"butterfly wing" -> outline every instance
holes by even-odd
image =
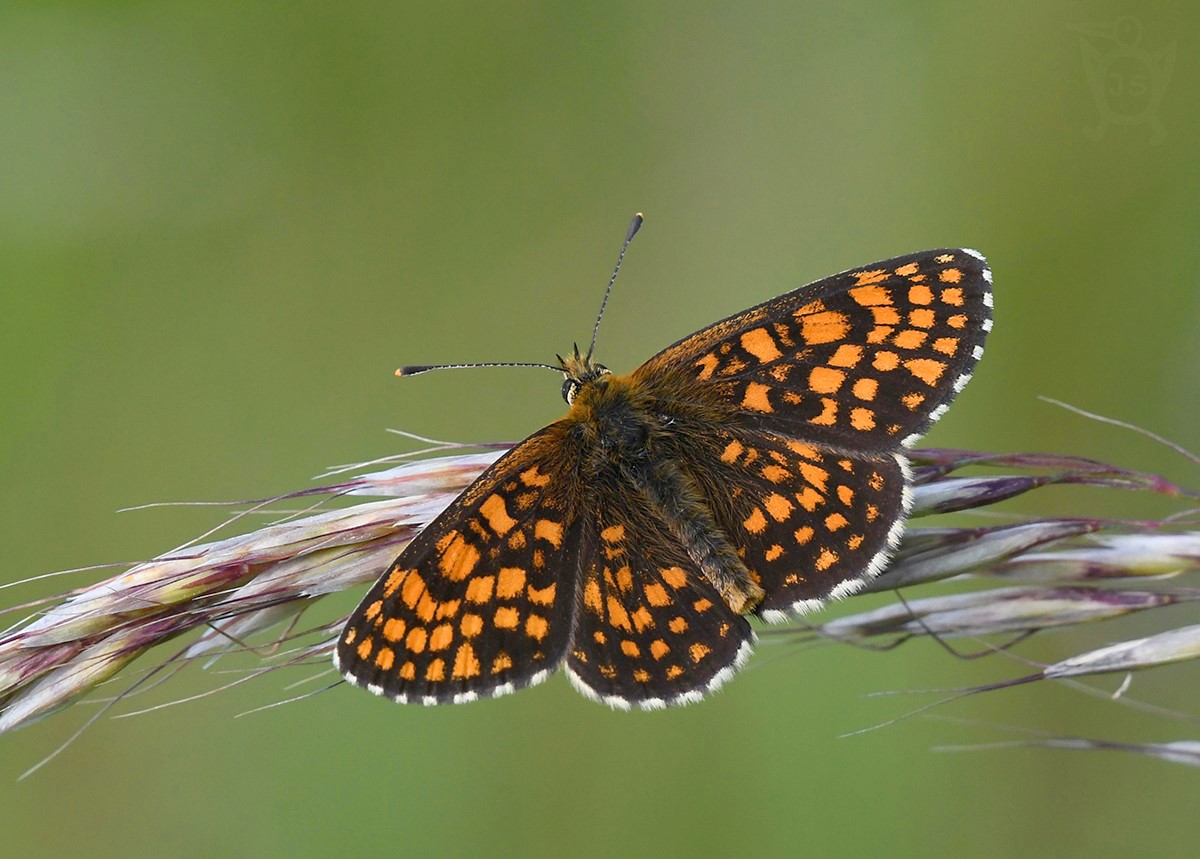
[[[566,479],[559,425],[554,424],[535,434],[497,461],[407,546],[350,617],[336,646],[335,664],[348,681],[400,702],[447,703],[503,694],[541,681],[561,663],[567,647],[578,578],[581,524]]]
[[[749,658],[754,635],[745,619],[732,611],[667,530],[661,518],[633,493],[614,503],[600,503],[596,520],[584,537],[585,550],[578,612],[567,661],[568,673],[573,685],[588,697],[619,709],[656,709],[667,705],[692,703],[720,686]]]
[[[632,376],[675,398],[700,385],[745,426],[851,450],[889,450],[915,442],[970,379],[991,325],[991,274],[982,256],[971,250],[932,250],[892,259],[823,279],[725,319],[668,347],[636,370]]]

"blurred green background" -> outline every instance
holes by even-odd
[[[997,325],[979,374],[928,443],[996,450],[1045,449],[1092,455],[1197,483],[1195,468],[1151,442],[1038,402],[1039,393],[1140,424],[1196,448],[1200,415],[1200,214],[1195,3],[1140,4],[1123,53],[1113,38],[1078,31],[1130,14],[1131,4],[464,3],[129,2],[0,5],[0,580],[155,554],[204,531],[222,514],[192,509],[116,514],[118,507],[154,500],[251,498],[302,487],[325,466],[405,450],[386,426],[456,440],[517,439],[562,413],[557,380],[532,369],[448,373],[401,383],[391,373],[402,362],[547,359],[588,337],[600,294],[632,211],[647,213],[600,334],[599,358],[621,372],[705,323],[826,274],[920,248],[969,244],[986,252],[996,275]],[[1007,660],[962,662],[923,642],[884,655],[841,648],[769,653],[718,697],[684,711],[614,714],[577,696],[563,679],[503,700],[437,710],[397,707],[347,687],[239,720],[235,713],[284,697],[299,671],[144,717],[96,723],[61,757],[21,785],[14,778],[69,736],[96,707],[86,704],[0,740],[0,828],[25,855],[283,855],[392,854],[655,855],[1181,855],[1194,844],[1195,772],[1124,755],[1026,751],[935,754],[931,745],[1010,738],[984,729],[917,719],[853,739],[834,739],[930,699],[865,698],[869,691],[969,685],[1023,672]],[[1042,684],[968,701],[940,712],[1064,733],[1156,742],[1195,735],[1195,728]],[[1138,498],[1065,490],[1016,505],[1022,511],[1136,514]],[[1194,669],[1139,676],[1133,692],[1165,706],[1200,710]],[[1141,629],[1139,619],[1037,642],[1023,653],[1046,660]],[[5,605],[99,579],[88,573],[2,592]],[[217,681],[192,670],[168,684],[155,701],[210,688]],[[1147,74],[1146,58],[1176,45],[1169,75]]]

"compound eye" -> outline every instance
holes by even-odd
[[[562,397],[568,405],[572,404],[580,386],[576,380],[572,379],[566,379],[562,386]]]

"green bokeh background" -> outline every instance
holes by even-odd
[[[1106,54],[1114,45],[1071,28],[1131,14],[1125,3],[896,4],[131,2],[2,4],[0,25],[0,580],[163,552],[219,521],[211,510],[113,511],[149,500],[252,498],[301,487],[325,466],[404,450],[386,426],[458,440],[517,439],[561,413],[557,381],[531,369],[448,373],[401,383],[391,376],[399,363],[547,358],[588,337],[599,295],[631,212],[647,213],[599,337],[600,359],[621,371],[703,324],[827,273],[920,248],[969,244],[985,251],[995,272],[998,323],[980,373],[929,443],[998,450],[1047,449],[1091,455],[1197,482],[1194,467],[1140,437],[1080,419],[1035,399],[1041,393],[1145,426],[1198,447],[1200,212],[1196,47],[1200,7],[1184,2],[1139,5],[1136,56],[1109,67],[1109,97],[1090,90],[1084,39]],[[1021,673],[1008,661],[958,662],[928,643],[884,655],[834,648],[771,655],[706,704],[660,714],[614,714],[575,695],[563,679],[503,700],[436,710],[397,707],[345,687],[244,719],[234,714],[286,696],[292,673],[137,719],[99,721],[56,761],[20,785],[14,778],[74,731],[95,708],[86,704],[0,740],[0,839],[25,855],[523,854],[528,855],[1185,855],[1195,833],[1196,772],[1125,755],[1024,751],[936,754],[931,745],[1009,738],[981,728],[918,719],[849,740],[835,737],[930,700],[865,698],[870,691],[968,685]],[[1051,686],[1033,686],[960,703],[942,713],[1066,733],[1155,742],[1196,735],[1194,728]],[[1096,130],[1104,113],[1137,107],[1136,58],[1175,43],[1176,61],[1155,115],[1166,135],[1156,144],[1150,123]],[[1022,501],[1017,510],[1136,515],[1156,507],[1135,498],[1065,490]],[[1162,705],[1200,711],[1195,669],[1139,676],[1132,692]],[[1138,619],[1034,642],[1025,655],[1047,659],[1150,628]],[[99,578],[88,573],[1,592],[5,605]],[[191,670],[151,697],[158,701],[211,687],[216,680]]]

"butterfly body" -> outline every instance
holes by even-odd
[[[577,690],[617,708],[652,708],[695,701],[727,680],[748,656],[754,637],[747,615],[777,622],[858,590],[882,569],[898,540],[912,500],[905,448],[920,436],[970,378],[991,325],[991,272],[974,251],[935,249],[828,277],[730,317],[673,344],[628,375],[617,375],[576,351],[559,362],[569,412],[504,455],[405,549],[351,617],[336,647],[335,662],[347,679],[400,702],[459,703],[537,683],[563,664]]]

